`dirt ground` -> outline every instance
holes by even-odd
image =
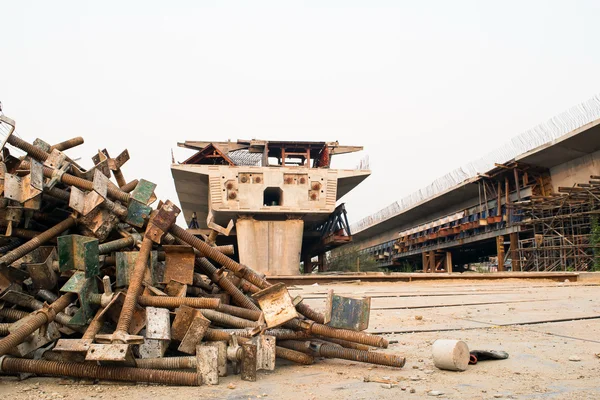
[[[599,281],[587,281],[576,283],[509,280],[492,282],[462,281],[454,280],[444,282],[345,284],[294,287],[290,288],[292,295],[301,294],[310,305],[318,309],[323,307],[327,288],[333,288],[339,294],[372,296],[371,322],[368,331],[384,335],[392,343],[385,352],[403,354],[408,362],[402,369],[375,366],[342,360],[320,359],[313,366],[301,366],[278,360],[276,371],[259,371],[257,382],[243,382],[235,375],[222,378],[219,386],[205,386],[193,388],[82,382],[56,378],[30,378],[19,382],[15,377],[0,377],[0,395],[7,399],[132,399],[162,398],[181,399],[195,398],[218,399],[385,399],[407,398],[484,399],[504,398],[527,399],[600,399],[600,357],[600,328]],[[486,361],[470,366],[466,372],[452,372],[439,370],[434,367],[431,355],[432,342],[441,338],[465,340],[470,349],[491,349],[507,351],[510,355],[508,360]],[[392,386],[364,381],[365,377],[390,379],[399,382]]]

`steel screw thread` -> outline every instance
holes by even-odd
[[[102,328],[104,323],[104,319],[103,308],[99,308],[97,312],[92,320],[89,324],[85,332],[82,336],[82,339],[89,339],[93,340],[98,332],[99,333]]]
[[[273,329],[269,329],[263,332],[265,335],[272,336],[279,340],[304,340],[312,338],[310,335],[300,331],[295,331],[287,329],[280,329],[277,328]],[[248,329],[244,328],[242,329],[224,329],[225,332],[232,335],[250,338],[256,333]]]
[[[0,323],[0,336],[5,336],[9,335],[9,327],[13,324],[11,323]]]
[[[328,326],[317,323],[312,323],[308,329],[310,333],[322,336],[341,339],[374,347],[388,348],[388,341],[384,338],[365,333],[343,329],[332,328]],[[295,319],[284,325],[294,329],[306,330],[298,319]]]
[[[136,359],[136,366],[139,368],[164,369],[170,370],[175,369],[197,369],[197,360],[195,356],[182,356],[180,357],[170,357],[158,358],[140,359]]]
[[[133,246],[135,244],[135,240],[132,236],[103,243],[98,246],[98,250],[99,254],[106,254],[127,247]]]
[[[225,314],[217,311],[211,310],[200,310],[203,316],[211,321],[220,325],[224,325],[237,328],[255,327],[259,326],[258,322],[240,318]]]
[[[325,344],[320,346],[319,354],[324,357],[331,358],[337,358],[380,365],[395,367],[403,367],[405,364],[405,358],[398,355],[373,352],[345,348],[334,345]]]
[[[89,363],[77,363],[11,358],[5,358],[0,367],[3,372],[8,373],[33,373],[41,375],[64,376],[82,378],[100,379],[122,381],[165,384],[187,386],[199,386],[201,383],[200,375],[192,372],[158,370],[139,368],[101,366]]]
[[[0,247],[0,253],[5,253],[10,251],[16,248],[22,244],[23,242],[22,240],[16,237],[12,237],[14,238],[7,238],[10,242],[6,245]],[[16,236],[18,235],[14,235],[14,227],[13,229],[13,235]]]
[[[137,185],[139,182],[136,178],[128,183],[122,186],[121,189],[124,192],[128,193],[132,191]]]
[[[299,312],[307,318],[316,322],[320,324],[325,324],[324,317],[324,315],[314,310],[307,305],[302,302],[300,302],[300,303],[296,305],[296,308],[298,312]]]
[[[234,306],[226,304],[220,304],[216,310],[230,315],[254,321],[258,321],[262,314],[262,312],[255,310],[248,309]]]
[[[127,183],[121,170],[119,169],[117,169],[112,171],[115,178],[119,187],[121,188],[127,184]]]
[[[280,358],[284,359],[301,364],[308,365],[314,363],[314,358],[307,354],[284,348],[280,346],[276,346],[276,356]],[[208,328],[204,336],[207,341],[229,341],[231,335],[225,331],[216,329]],[[243,344],[251,339],[241,337],[238,337],[238,341]]]
[[[20,326],[7,336],[0,340],[0,356],[4,355],[24,341],[32,333],[43,325],[54,320],[52,313],[57,313],[67,307],[71,303],[75,296],[75,293],[66,293],[49,306],[51,312],[38,311],[31,314]]]
[[[290,349],[285,348],[281,346],[276,346],[276,357],[284,359],[301,364],[305,365],[309,365],[314,363],[314,357],[307,354]]]
[[[67,150],[71,148],[75,147],[84,143],[84,139],[81,137],[75,137],[68,140],[61,142],[50,147],[50,151],[54,150],[55,149],[61,151]]]
[[[175,236],[201,252],[204,255],[230,270],[237,273],[242,273],[247,280],[262,288],[269,286],[268,282],[249,267],[243,266],[212,247],[177,225],[173,225],[171,228],[171,233]]]
[[[0,265],[9,265],[20,258],[31,252],[49,240],[57,236],[61,233],[74,225],[76,220],[74,216],[69,216],[68,218],[49,229],[41,233],[34,238],[6,254],[0,258]]]
[[[321,338],[324,340],[328,341],[328,342],[336,344],[346,348],[353,349],[357,350],[370,351],[371,347],[366,345],[356,343],[340,339],[332,338],[326,337],[328,338]]]
[[[118,216],[119,218],[124,219],[127,217],[128,212],[126,207],[117,202],[114,202],[108,199],[105,199],[101,206],[102,207],[112,212]]]
[[[133,314],[137,301],[142,289],[142,284],[149,256],[152,248],[153,243],[150,238],[144,237],[143,241],[134,265],[133,273],[130,279],[129,285],[123,304],[121,313],[117,325],[116,331],[119,331],[128,334],[129,329]]]
[[[196,257],[195,264],[201,271],[205,272],[210,279],[229,294],[230,294],[233,301],[240,306],[247,309],[258,311],[260,311],[259,307],[256,305],[230,281],[223,276],[218,274],[216,267],[208,260],[204,257]]]
[[[0,309],[0,318],[5,318],[12,321],[16,321],[21,319],[30,314],[27,312],[15,309],[5,308],[4,309]]]
[[[68,202],[70,198],[70,192],[67,191],[59,188],[53,187],[55,188],[44,188],[44,193],[46,193],[51,196],[64,201]]]
[[[93,183],[94,182],[65,173],[61,177],[61,182],[66,185],[74,186],[82,190],[89,191],[93,191]],[[106,189],[109,196],[126,204],[128,204],[130,197],[129,193],[124,192],[114,187],[110,186]],[[43,166],[43,173],[45,177],[52,178],[55,170],[54,168]],[[27,161],[21,161],[20,167],[27,170],[31,164]]]
[[[157,296],[139,296],[138,301],[138,305],[173,309],[183,305],[185,305],[193,308],[208,309],[215,309],[219,307],[220,303],[220,299],[216,298],[205,298],[183,297]]]
[[[31,157],[38,161],[43,162],[48,158],[49,154],[37,147],[23,140],[15,135],[11,135],[7,140],[8,143],[26,152]]]

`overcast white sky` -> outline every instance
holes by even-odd
[[[600,89],[600,54],[598,50],[600,1],[317,1],[313,2],[107,1],[2,1],[0,29],[0,98],[6,115],[16,119],[20,136],[32,142],[38,136],[52,144],[80,134],[87,143],[68,154],[83,158],[85,167],[97,149],[106,147],[113,156],[128,147],[132,159],[123,167],[126,179],[145,178],[158,184],[158,196],[178,202],[170,172],[171,148],[179,162],[190,156],[189,150],[177,149],[176,141],[193,140],[262,139],[339,141],[343,144],[364,146],[365,152],[334,158],[334,167],[353,167],[368,154],[373,175],[343,199],[353,222],[424,186],[445,173],[496,148],[511,137],[593,96]]]

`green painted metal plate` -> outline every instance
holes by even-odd
[[[99,262],[98,239],[79,235],[66,235],[58,237],[57,241],[58,245],[59,271],[61,272],[73,270],[84,271],[87,278],[99,275]]]
[[[98,293],[98,288],[96,280],[94,277],[86,278],[85,272],[79,271],[74,273],[61,289],[61,292],[70,293],[76,293],[79,300],[79,309],[72,317],[69,323],[73,325],[82,326],[87,325],[94,315],[94,309],[90,301],[90,295],[93,294]]]
[[[325,317],[326,325],[336,328],[349,329],[349,330],[360,331],[367,329],[368,327],[370,315],[370,297],[358,298],[352,298],[336,295],[330,292],[327,299]]]
[[[116,287],[125,287],[129,285],[129,281],[132,274],[137,256],[140,252],[116,252]],[[150,254],[150,259],[149,264],[150,268],[146,270],[145,279],[143,280],[150,282],[154,286],[162,282],[162,279],[164,271],[164,267],[158,263],[158,251],[152,251]]]
[[[151,198],[157,185],[144,179],[140,179],[140,180],[135,188],[131,193],[131,198],[136,201],[146,205]]]

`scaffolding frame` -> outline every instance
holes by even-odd
[[[511,205],[513,213],[520,216],[520,221],[513,225],[520,225],[527,234],[522,236],[518,242],[518,256],[522,271],[540,271],[544,272],[561,271],[586,271],[593,270],[596,262],[600,256],[600,245],[594,242],[592,235],[593,221],[600,218],[600,176],[591,176],[590,182],[577,184],[572,187],[558,187],[559,193],[546,196],[534,196],[526,201],[516,202]]]

